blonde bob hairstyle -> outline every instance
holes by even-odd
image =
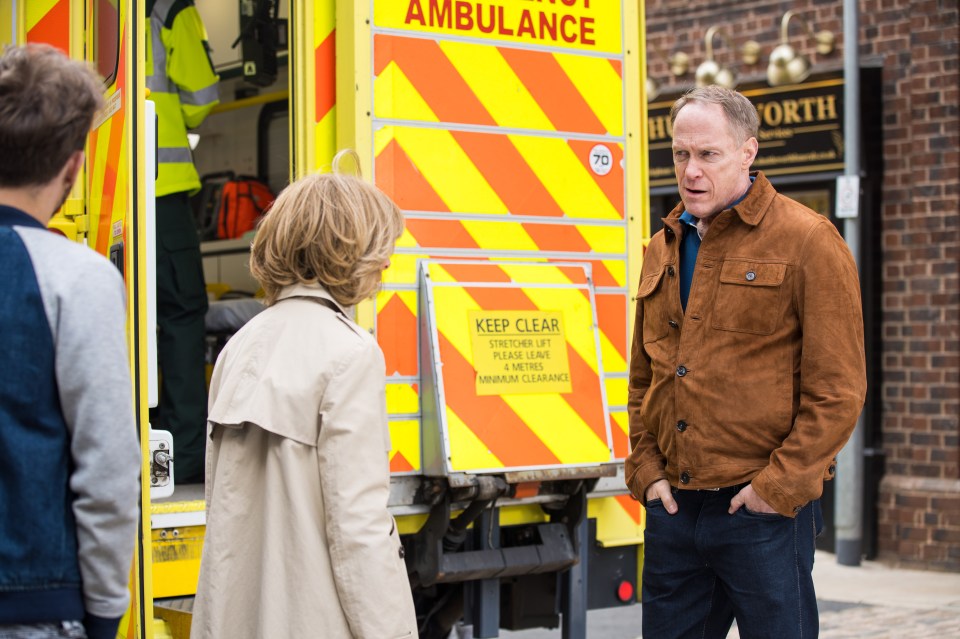
[[[282,288],[299,283],[320,283],[341,306],[349,307],[372,296],[380,286],[382,270],[404,228],[404,218],[398,207],[378,189],[358,177],[335,172],[307,176],[291,184],[282,191],[259,225],[251,250],[250,270],[263,288],[267,306],[274,304]],[[333,165],[338,165],[339,153]]]

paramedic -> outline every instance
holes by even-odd
[[[761,172],[749,172],[758,150],[758,117],[755,107],[741,94],[715,86],[694,89],[678,99],[671,111],[675,171],[682,202],[667,217],[645,253],[639,285],[629,378],[629,419],[631,451],[624,468],[631,493],[646,505],[645,559],[642,580],[642,635],[662,639],[695,637],[724,638],[735,617],[742,637],[814,638],[818,631],[818,611],[811,574],[823,481],[835,475],[835,457],[853,430],[864,401],[866,387],[860,291],[855,263],[841,236],[827,218],[778,193]]]
[[[0,283],[0,469],[0,637],[113,639],[129,601],[128,583],[139,517],[139,449],[132,404],[132,390],[127,345],[124,283],[116,268],[104,257],[45,228],[70,191],[84,162],[84,143],[102,99],[102,82],[86,64],[70,60],[54,47],[38,44],[6,49],[0,59]]]
[[[158,360],[161,378],[159,403],[154,416],[154,428],[169,430],[174,438],[174,458],[175,480],[187,483],[202,482],[206,431],[206,384],[204,355],[205,343],[204,318],[208,305],[197,232],[189,199],[201,186],[187,139],[187,128],[197,128],[218,101],[218,77],[213,70],[204,26],[192,0],[148,0],[147,83],[151,100],[155,101],[158,123],[158,173],[156,183]]]
[[[261,224],[251,249],[251,271],[265,291],[267,308],[242,327],[221,351],[211,380],[206,489],[207,524],[191,633],[194,639],[249,639],[270,637],[381,638],[418,637],[416,617],[397,526],[388,510],[390,448],[385,399],[385,361],[375,338],[353,321],[353,306],[376,293],[404,224],[401,212],[383,193],[355,176],[336,174],[310,174],[283,190]]]

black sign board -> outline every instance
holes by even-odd
[[[838,77],[812,78],[803,84],[778,87],[763,86],[737,88],[754,103],[760,116],[759,152],[752,168],[773,175],[842,171],[844,166],[843,119],[843,79]],[[674,186],[676,182],[673,165],[669,111],[677,95],[668,100],[648,104],[649,166],[650,187]]]

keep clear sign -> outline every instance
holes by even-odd
[[[473,364],[476,371],[476,395],[555,393],[570,393],[572,388],[563,323],[563,313],[558,311],[487,311],[475,310],[469,312],[470,331],[473,351]]]

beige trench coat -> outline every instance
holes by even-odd
[[[413,638],[417,636],[415,613],[395,523],[387,509],[389,486],[388,454],[390,448],[385,406],[384,359],[375,339],[349,319],[322,287],[298,285],[284,289],[278,302],[255,317],[228,342],[218,360],[211,382],[206,480],[207,524],[191,639]]]

